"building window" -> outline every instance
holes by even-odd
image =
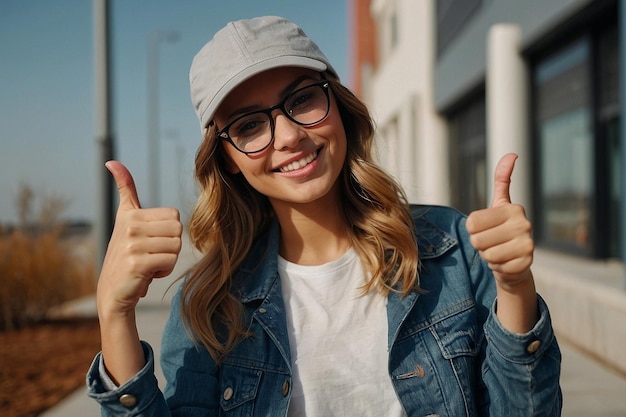
[[[541,240],[546,244],[585,251],[590,251],[590,231],[592,227],[591,206],[593,178],[592,173],[593,154],[592,149],[592,125],[589,80],[590,48],[587,39],[581,39],[540,62],[535,71],[535,88],[536,96],[539,169],[539,195],[538,201],[540,217],[538,225],[541,233]]]
[[[621,257],[621,209],[621,158],[620,109],[619,54],[618,31],[616,26],[606,30],[600,34],[598,41],[598,56],[597,77],[598,83],[597,130],[598,138],[597,143],[598,179],[598,194],[607,197],[598,199],[598,224],[597,255],[617,258]]]
[[[389,57],[400,42],[400,36],[399,19],[396,1],[386,3],[384,11],[382,10],[377,19],[379,29],[378,34],[378,44],[382,59],[383,58]]]
[[[398,19],[396,9],[391,14],[389,21],[389,29],[390,35],[389,33],[390,43],[390,50],[393,50],[398,45],[399,37]]]
[[[619,104],[617,94],[619,87],[617,29],[604,29],[595,34],[593,30],[545,55],[533,66],[533,80],[536,165],[535,170],[536,192],[535,201],[535,233],[539,244],[570,252],[605,258],[619,256],[620,241],[619,212],[620,201]]]
[[[487,207],[486,135],[486,105],[484,93],[467,102],[451,113],[448,117],[450,132],[450,157],[451,177],[452,181],[451,188],[451,197],[452,205],[464,213]]]
[[[390,174],[399,181],[399,127],[398,118],[394,116],[385,126],[383,130],[383,137],[385,149],[384,153],[385,155],[385,160],[384,164]]]

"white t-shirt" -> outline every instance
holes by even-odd
[[[327,264],[316,266],[304,266],[291,263],[280,257],[278,264],[287,316],[293,375],[292,397],[288,416],[323,416],[396,417],[405,416],[392,385],[388,370],[386,297],[375,291],[363,295],[361,287],[365,284],[366,279],[360,259],[352,247],[340,258]]]

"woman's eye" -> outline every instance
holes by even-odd
[[[234,125],[237,135],[249,135],[254,133],[262,129],[264,124],[267,122],[266,118],[258,116],[243,119]]]
[[[258,124],[258,122],[254,121],[249,121],[244,124],[238,126],[237,131],[240,133],[248,131],[254,129]]]
[[[300,93],[299,93],[295,96],[289,101],[289,108],[292,109],[297,109],[306,105],[306,103],[310,101],[312,95],[310,91],[308,92],[304,91]]]

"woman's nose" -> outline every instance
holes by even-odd
[[[280,112],[278,112],[275,119],[274,140],[274,147],[276,150],[293,148],[298,144],[300,140],[306,137],[306,134],[303,128],[291,120]]]

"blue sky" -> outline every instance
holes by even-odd
[[[21,184],[28,184],[40,196],[58,196],[70,201],[63,217],[96,221],[97,182],[98,170],[105,169],[100,163],[95,140],[94,52],[92,0],[1,0],[0,8],[0,224],[17,221],[16,198]],[[178,42],[159,44],[159,77],[161,157],[161,205],[178,207],[186,218],[194,199],[193,158],[201,137],[198,123],[189,98],[188,71],[193,56],[213,34],[231,20],[269,14],[281,15],[297,23],[317,42],[336,68],[344,82],[348,82],[348,29],[347,0],[292,1],[288,0],[238,0],[222,1],[200,0],[110,0],[112,13],[113,134],[115,138],[116,158],[127,165],[135,177],[140,198],[148,198],[147,77],[147,43],[150,35],[160,30],[177,31]]]

